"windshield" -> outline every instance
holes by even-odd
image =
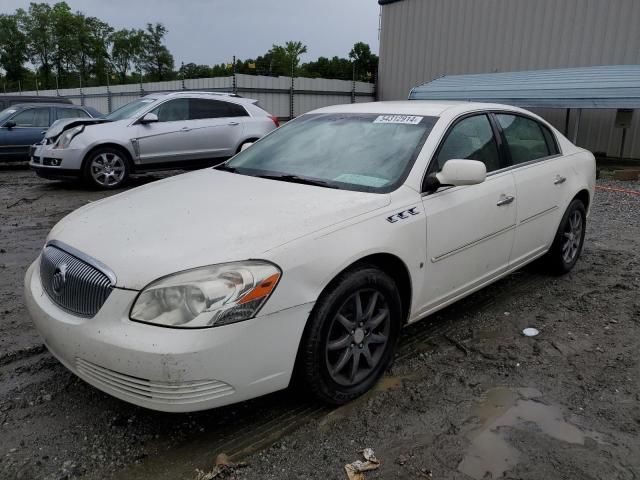
[[[152,98],[143,98],[138,100],[133,101],[119,108],[107,116],[106,119],[114,121],[126,119],[134,117],[145,108],[158,99]]]
[[[8,108],[1,111],[0,112],[0,124],[4,123],[11,115],[17,111],[16,109],[12,108]]]
[[[247,175],[289,178],[293,176],[318,181],[332,187],[359,191],[388,192],[396,188],[406,177],[424,141],[437,121],[437,117],[370,114],[309,114],[287,124],[236,156],[224,165],[224,169]]]

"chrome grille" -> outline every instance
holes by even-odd
[[[40,264],[40,275],[43,288],[52,301],[66,311],[82,317],[93,317],[100,309],[112,291],[115,281],[109,274],[91,263],[98,263],[82,260],[66,250],[75,250],[69,247],[60,248],[59,243],[54,244],[50,243],[42,252]]]

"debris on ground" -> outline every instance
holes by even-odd
[[[528,337],[531,337],[536,336],[539,334],[539,330],[535,328],[531,327],[523,329],[523,334]]]
[[[245,463],[233,463],[225,453],[221,453],[217,455],[214,468],[208,472],[196,469],[196,475],[194,480],[211,480],[221,478],[235,478],[238,469],[244,468],[248,465]]]
[[[379,460],[375,456],[374,451],[370,448],[366,448],[361,452],[365,460],[365,461],[358,460],[349,464],[345,465],[345,470],[349,480],[365,480],[364,474],[365,472],[375,470],[379,468],[380,464]]]

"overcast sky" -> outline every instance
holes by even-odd
[[[346,57],[354,43],[361,41],[368,43],[374,52],[378,53],[378,23],[379,7],[376,0],[66,0],[71,8],[106,21],[115,28],[143,28],[147,22],[161,22],[169,29],[166,40],[167,46],[174,56],[176,67],[182,62],[191,62],[207,64],[230,62],[233,55],[243,59],[255,57],[267,51],[274,43],[281,44],[288,40],[299,40],[308,46],[309,53],[303,57],[304,62],[322,56],[331,57],[335,55]],[[11,13],[17,8],[28,8],[29,0],[0,0],[0,13]],[[45,0],[52,4],[57,2]]]

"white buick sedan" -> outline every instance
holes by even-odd
[[[391,362],[401,329],[541,257],[556,274],[570,271],[580,256],[595,183],[594,155],[570,143],[560,132],[532,113],[504,105],[410,101],[331,106],[306,114],[268,135],[220,166],[169,178],[88,205],[67,216],[52,229],[42,253],[26,273],[26,303],[48,349],[72,372],[96,387],[127,402],[162,411],[196,411],[245,400],[287,387],[295,374],[312,394],[329,403],[342,404],[370,390]]]

